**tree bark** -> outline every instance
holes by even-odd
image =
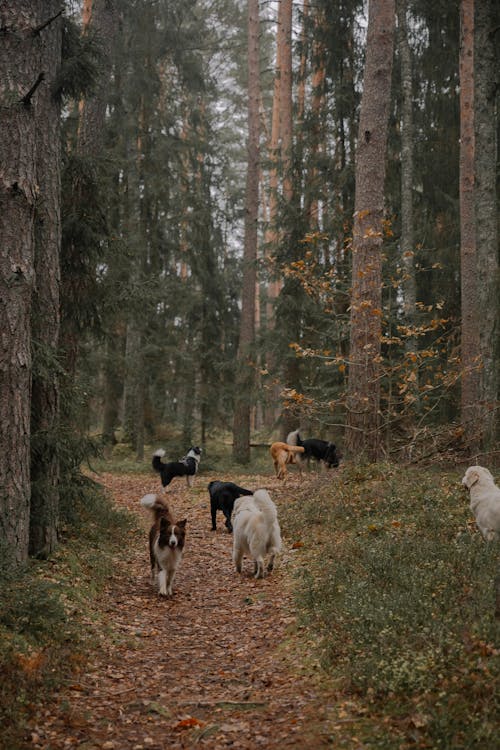
[[[377,460],[379,456],[380,434],[380,412],[381,292],[384,192],[387,137],[391,84],[395,9],[394,0],[371,0],[369,6],[367,48],[356,157],[356,182],[354,224],[352,250],[352,276],[349,378],[348,382],[346,446],[353,459]]]
[[[500,352],[500,274],[498,252],[498,195],[496,181],[496,168],[498,156],[498,62],[495,55],[495,39],[499,38],[500,12],[494,0],[477,0],[474,5],[475,22],[474,67],[475,84],[474,90],[475,136],[475,212],[477,255],[477,278],[480,327],[479,331],[482,368],[480,385],[481,419],[483,434],[483,449],[487,451],[493,448],[499,436],[500,420],[499,366]]]
[[[248,463],[250,456],[250,429],[251,395],[254,389],[255,379],[255,364],[252,360],[255,335],[255,295],[258,228],[259,172],[259,145],[260,123],[259,111],[260,95],[259,37],[260,29],[258,0],[248,0],[248,145],[247,149],[248,157],[246,191],[242,310],[238,354],[235,407],[233,426],[233,456],[239,463]]]
[[[0,346],[0,551],[10,567],[25,563],[28,553],[30,496],[30,413],[32,360],[30,315],[34,275],[34,224],[37,193],[36,172],[36,104],[40,89],[32,89],[40,74],[40,39],[32,33],[38,23],[38,3],[33,0],[5,0],[0,7],[0,26],[3,30],[0,48],[0,202],[0,316],[2,323]]]
[[[480,360],[477,275],[476,228],[474,201],[474,66],[473,46],[474,26],[474,0],[462,0],[461,7],[460,85],[460,219],[461,241],[461,309],[462,313],[461,348],[462,381],[461,396],[461,419],[472,455],[477,452],[479,433],[479,376]]]
[[[86,156],[98,157],[102,154],[107,98],[106,94],[110,79],[110,75],[102,74],[100,82],[94,95],[81,101],[79,105],[78,150]],[[103,66],[107,71],[111,71],[112,64],[111,60],[113,44],[118,28],[118,12],[116,8],[116,0],[85,0],[84,7],[84,26],[92,30],[100,47],[101,54],[103,58]]]
[[[407,0],[398,0],[397,7],[398,29],[398,48],[400,61],[402,92],[401,134],[401,248],[402,266],[404,270],[403,293],[403,313],[405,325],[412,327],[415,323],[416,301],[416,286],[414,252],[413,188],[414,178],[414,171],[413,154],[414,150],[413,117],[413,97],[412,88],[413,82],[411,52],[408,40],[407,17]],[[406,349],[411,352],[416,346],[416,339],[409,336],[406,341]]]
[[[58,456],[59,398],[58,353],[60,318],[59,302],[60,282],[61,210],[61,162],[60,101],[54,97],[53,90],[61,62],[62,38],[62,23],[59,17],[39,33],[42,50],[42,67],[46,75],[37,98],[37,177],[40,197],[37,203],[35,231],[35,267],[36,279],[31,320],[33,344],[33,366],[31,417],[31,480],[32,484],[29,551],[32,556],[45,557],[54,551],[57,543],[57,532],[59,513],[59,461]],[[55,17],[60,9],[60,0],[48,0],[43,5],[44,17]]]

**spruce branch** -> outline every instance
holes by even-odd
[[[44,29],[57,19],[57,18],[61,16],[63,12],[63,8],[61,8],[59,12],[57,14],[50,18],[42,24],[32,30],[32,36],[38,36],[41,32]]]
[[[45,74],[42,70],[37,79],[31,88],[20,100],[23,105],[27,107],[31,105],[31,100],[36,90],[41,83],[45,79]]]

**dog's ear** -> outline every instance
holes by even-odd
[[[178,527],[184,529],[186,525],[187,521],[187,519],[183,519],[182,521],[178,521],[176,524]]]
[[[470,489],[473,485],[479,481],[479,475],[477,471],[473,470],[468,470],[465,475],[463,481],[466,487]]]

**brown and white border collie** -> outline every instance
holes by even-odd
[[[155,494],[147,494],[140,500],[140,504],[153,512],[154,521],[149,533],[149,545],[152,581],[154,582],[156,572],[158,572],[159,594],[163,596],[172,596],[173,581],[184,552],[186,519],[175,522],[172,512],[166,500]]]

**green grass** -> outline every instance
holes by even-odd
[[[369,747],[479,748],[489,750],[498,747],[500,707],[500,622],[494,618],[494,580],[499,568],[499,546],[485,543],[469,520],[468,499],[459,482],[461,474],[418,471],[387,466],[347,467],[334,478],[316,480],[285,508],[283,523],[287,534],[297,539],[302,533],[301,564],[297,573],[298,599],[302,622],[317,641],[317,654],[326,676],[362,706],[361,717],[356,723],[357,737]]]
[[[85,657],[102,635],[102,624],[99,619],[97,599],[107,576],[111,573],[113,556],[123,543],[123,534],[138,533],[127,514],[116,510],[96,485],[85,477],[81,478],[63,493],[62,508],[62,541],[56,553],[47,561],[33,561],[23,570],[14,574],[0,563],[0,675],[0,747],[4,750],[17,750],[31,746],[25,735],[28,722],[55,690],[75,676],[85,663]]]
[[[217,441],[208,439],[206,445],[202,447],[202,455],[199,467],[199,475],[216,473],[221,476],[230,474],[251,475],[258,473],[268,474],[272,465],[270,459],[269,449],[270,441],[264,438],[251,449],[250,464],[242,466],[233,460],[231,438],[229,434],[222,437],[218,436]],[[166,451],[164,461],[169,461],[177,460],[185,454],[190,446],[183,446],[180,436],[166,438],[161,436],[154,444],[145,446],[143,460],[137,460],[135,452],[130,446],[124,443],[119,443],[106,453],[106,457],[94,458],[88,467],[98,472],[141,474],[151,474],[151,459],[154,451],[161,447]]]

